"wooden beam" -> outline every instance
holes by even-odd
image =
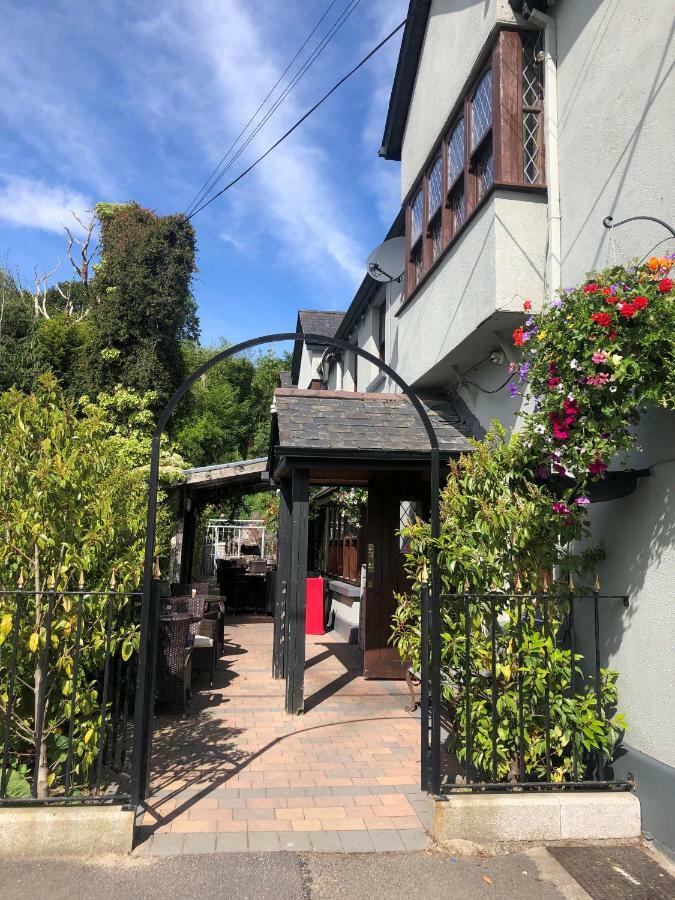
[[[309,494],[309,473],[307,469],[293,468],[291,480],[291,516],[290,577],[287,598],[287,607],[286,698],[286,711],[294,715],[302,713],[304,709],[305,628]]]
[[[181,554],[179,574],[179,581],[184,584],[189,583],[192,579],[192,575],[196,529],[196,516],[193,502],[188,498],[184,509],[181,546]],[[186,509],[188,504],[191,509]]]
[[[280,481],[277,558],[277,571],[275,601],[273,660],[273,678],[278,679],[285,677],[286,645],[286,615],[287,599],[290,576],[291,531],[292,523],[291,518],[292,502],[290,478],[284,478]]]

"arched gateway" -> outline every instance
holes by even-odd
[[[135,743],[132,772],[132,802],[138,809],[147,795],[151,753],[159,587],[153,573],[161,438],[167,423],[180,401],[201,376],[221,361],[253,347],[276,342],[301,342],[352,352],[376,367],[397,385],[410,402],[423,426],[429,443],[430,494],[429,505],[432,537],[439,537],[440,448],[437,434],[428,411],[418,394],[393,368],[360,347],[323,334],[289,332],[259,336],[225,349],[199,367],[176,391],[162,412],[153,435],[147,515],[137,693],[134,727]],[[309,469],[295,464],[281,486],[282,500],[280,518],[281,529],[279,554],[284,556],[276,604],[283,603],[287,622],[284,665],[275,667],[275,674],[286,677],[286,708],[289,713],[297,713],[303,710],[304,638],[304,578],[306,574],[307,514],[309,482]],[[421,787],[438,792],[440,775],[440,752],[440,711],[435,703],[430,710],[429,697],[440,697],[440,580],[435,549],[431,546],[430,587],[422,589]]]

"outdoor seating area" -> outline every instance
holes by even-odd
[[[175,582],[170,585],[170,596],[161,597],[161,611],[158,634],[158,656],[156,701],[163,706],[178,708],[184,716],[189,710],[194,686],[205,675],[208,680],[208,687],[212,689],[218,660],[225,650],[224,624],[226,613],[272,615],[276,566],[264,559],[242,557],[230,560],[218,560],[218,581]]]

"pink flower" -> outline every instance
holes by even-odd
[[[570,510],[566,504],[562,501],[557,501],[552,504],[553,511],[563,516],[569,516]]]
[[[608,468],[606,464],[598,457],[596,457],[595,461],[589,464],[588,468],[588,472],[594,475],[602,475]]]
[[[596,350],[592,355],[592,360],[594,364],[598,365],[604,363],[609,357],[606,351],[600,350]]]
[[[577,497],[574,502],[578,505],[581,506],[589,505],[591,501],[590,500],[587,496],[581,496]]]
[[[606,385],[610,378],[609,373],[602,372],[592,376],[587,377],[587,383],[593,386],[602,387]]]

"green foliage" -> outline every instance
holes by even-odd
[[[100,204],[95,208],[101,227],[101,261],[97,267],[92,290],[100,300],[92,309],[90,318],[92,330],[89,365],[90,391],[95,394],[118,383],[141,392],[155,391],[160,407],[185,378],[186,370],[181,351],[181,342],[196,338],[198,330],[195,304],[190,289],[192,275],[195,270],[195,232],[184,215],[159,216],[135,203],[125,204]]]
[[[51,577],[56,591],[51,642],[52,669],[42,672],[41,651],[46,641],[44,601],[28,595],[19,633],[18,682],[20,687],[12,727],[12,755],[18,765],[35,757],[35,694],[41,681],[46,678],[48,702],[40,751],[43,761],[38,787],[43,796],[60,775],[65,757],[63,730],[70,714],[76,617],[73,599],[61,592],[76,589],[81,572],[90,591],[105,590],[114,571],[120,591],[137,590],[141,579],[147,492],[148,437],[140,429],[147,411],[142,400],[122,391],[101,399],[102,407],[86,401],[81,407],[63,397],[52,374],[39,378],[34,393],[27,395],[12,389],[0,395],[0,471],[10,476],[0,479],[0,583],[12,588],[23,574],[27,588],[44,592]],[[105,643],[106,598],[89,593],[84,597],[81,663],[78,677],[75,742],[76,775],[85,783],[96,755],[100,720],[99,676]],[[10,640],[17,608],[13,595],[0,599],[0,714],[6,701]],[[122,592],[114,606],[113,651],[128,657],[138,643],[136,623],[126,623],[126,597]],[[159,516],[166,533],[166,511]]]
[[[13,386],[19,389],[29,389],[36,376],[42,369],[35,339],[36,323],[29,300],[16,284],[14,279],[7,270],[0,269],[0,391]]]
[[[194,467],[265,455],[269,448],[270,407],[280,372],[289,364],[286,357],[277,358],[271,351],[257,357],[240,356],[224,360],[212,368],[194,387],[183,408],[179,409],[172,433],[179,451]],[[184,348],[186,367],[192,372],[223,348],[203,348],[189,345]]]
[[[522,675],[527,702],[524,722],[527,772],[534,780],[544,776],[545,747],[543,725],[545,684],[551,692],[552,765],[557,781],[570,776],[572,764],[571,744],[574,728],[582,766],[596,762],[599,753],[609,760],[624,722],[608,713],[616,698],[614,673],[603,672],[602,716],[597,717],[594,692],[579,673],[576,695],[570,697],[571,652],[560,645],[560,632],[566,608],[565,583],[551,584],[548,632],[542,634],[542,607],[530,599],[523,599],[522,644],[519,652],[515,633],[518,626],[517,603],[503,596],[519,590],[536,591],[542,579],[557,570],[565,580],[571,571],[581,576],[593,569],[601,551],[591,546],[583,508],[577,506],[563,520],[553,508],[547,487],[530,481],[526,473],[527,450],[518,434],[508,441],[504,429],[495,422],[484,441],[474,443],[474,452],[456,461],[441,495],[441,535],[436,543],[443,591],[441,658],[444,696],[453,749],[459,760],[465,759],[465,698],[463,686],[466,655],[464,601],[456,596],[466,589],[478,593],[495,592],[499,628],[497,633],[498,717],[498,777],[513,777],[518,737],[517,707],[518,673]],[[491,780],[492,764],[491,648],[489,603],[476,600],[471,602],[470,655],[473,700],[471,713],[475,750],[473,764],[486,780]],[[414,587],[407,595],[398,596],[392,638],[402,657],[420,670],[420,587],[427,574],[431,538],[428,524],[417,520],[402,530],[409,549],[406,566]],[[574,555],[569,548],[583,541],[585,549]]]
[[[82,393],[87,383],[86,369],[87,365],[88,347],[91,331],[89,324],[86,320],[79,321],[62,313],[48,319],[42,318],[37,320],[35,328],[35,343],[37,356],[43,372],[52,372],[58,379],[64,390],[70,396],[75,397]]]

